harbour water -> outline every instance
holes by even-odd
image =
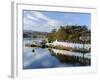
[[[56,51],[60,51],[58,52],[62,53],[66,54],[66,52],[70,54],[76,54],[76,52],[72,52],[57,50],[53,50],[53,52],[47,48],[30,47],[24,45],[27,43],[31,43],[29,44],[33,43],[37,43],[37,40],[39,43],[40,39],[24,39],[23,44],[23,69],[33,69],[46,68],[50,68],[65,67],[72,67],[79,66],[83,66],[83,64],[81,64],[81,63],[77,61],[73,63],[73,62],[71,61],[75,59],[73,57],[65,56],[67,55],[56,54]],[[81,53],[80,55],[82,55]]]

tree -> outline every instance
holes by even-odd
[[[65,41],[77,42],[81,42],[79,38],[79,37],[84,35],[85,34],[90,37],[90,35],[91,31],[89,30],[88,30],[87,26],[83,25],[84,26],[76,25],[68,25],[64,26],[60,26],[60,28],[58,30],[54,29],[50,32],[52,33],[50,33],[46,36],[50,42],[53,42],[54,40]],[[89,40],[86,42],[90,42],[90,38]]]

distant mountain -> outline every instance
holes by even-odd
[[[41,32],[29,30],[24,30],[23,33],[23,37],[26,38],[43,38],[49,33],[47,32]]]

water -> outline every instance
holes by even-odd
[[[83,66],[79,63],[77,63],[73,64],[72,62],[68,62],[67,57],[62,55],[57,55],[53,53],[47,48],[42,48],[30,47],[26,47],[25,44],[28,43],[38,43],[36,42],[41,40],[39,39],[34,40],[36,39],[33,40],[31,39],[24,39],[23,49],[24,47],[23,51],[24,49],[23,54],[23,69],[34,69],[38,68],[36,69],[43,68],[49,68],[64,67],[68,67],[79,66]],[[31,51],[34,49],[34,52]]]

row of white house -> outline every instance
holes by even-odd
[[[49,44],[56,46],[62,46],[75,48],[81,48],[90,49],[91,47],[91,45],[90,44],[86,44],[76,43],[66,42],[62,42],[55,40],[57,41],[55,41]]]

